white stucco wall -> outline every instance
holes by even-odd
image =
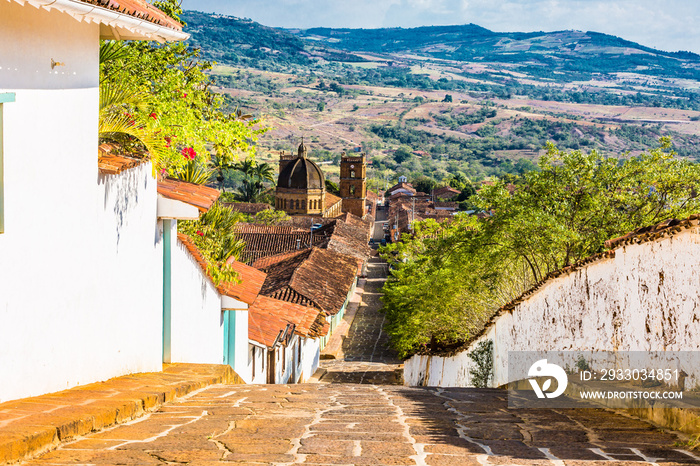
[[[226,311],[232,313],[231,318],[235,319],[235,332],[233,344],[235,345],[235,353],[234,360],[232,364],[233,370],[242,378],[245,383],[252,383],[252,375],[251,370],[248,337],[248,332],[249,314],[248,310],[237,310],[235,311]]]
[[[259,344],[250,343],[248,349],[248,372],[251,378],[249,383],[256,384],[263,384],[267,383],[268,357],[268,350]],[[253,364],[255,364],[255,370],[253,375]],[[253,350],[255,347],[254,356],[253,354]]]
[[[0,402],[45,393],[133,372],[161,370],[162,254],[156,219],[156,188],[149,163],[119,175],[100,176],[97,166],[98,79],[99,33],[97,24],[80,23],[68,15],[0,1],[0,92],[15,92],[16,102],[4,104],[4,193],[5,233],[0,235]],[[51,59],[66,64],[52,70]]]
[[[304,338],[302,341],[302,359],[300,363],[300,376],[298,382],[303,383],[309,379],[315,372],[319,365],[320,359],[320,338]]]
[[[618,248],[614,257],[600,260],[578,270],[550,281],[510,312],[497,317],[486,333],[467,350],[448,358],[436,356],[415,356],[405,362],[404,381],[409,385],[450,386],[469,386],[472,363],[467,354],[481,341],[488,339],[494,341],[494,387],[508,383],[508,351],[556,351],[698,351],[700,345],[700,277],[700,228],[693,227],[671,236],[640,244],[633,244]],[[686,386],[697,382],[689,378]]]
[[[222,364],[224,357],[224,320],[221,308],[221,297],[211,281],[203,272],[200,266],[178,239],[173,246],[172,252],[171,349],[171,362]]]

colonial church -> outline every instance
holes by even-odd
[[[325,177],[319,166],[307,157],[307,149],[302,140],[296,155],[281,153],[279,164],[279,174],[276,192],[276,208],[292,215],[305,215],[327,217],[335,217],[348,212],[360,217],[365,216],[366,184],[366,163],[364,154],[357,156],[348,156],[343,152],[340,164],[340,181],[339,185],[341,197],[326,192]]]

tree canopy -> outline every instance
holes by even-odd
[[[125,98],[120,101],[112,99],[106,111],[110,114],[126,117],[126,126],[146,130],[148,139],[131,134],[132,141],[143,143],[150,151],[157,169],[167,175],[177,175],[194,158],[198,165],[210,166],[215,158],[220,165],[231,166],[238,158],[254,155],[256,140],[261,131],[259,122],[239,112],[227,113],[223,111],[223,96],[211,91],[213,80],[207,73],[212,64],[199,59],[199,50],[190,48],[186,42],[162,43],[143,41],[125,42],[103,42],[101,57],[101,96],[111,95],[116,88]],[[158,1],[156,6],[178,19],[177,15],[182,12],[175,0]],[[114,139],[113,134],[103,134],[103,139]],[[132,97],[139,96],[138,104]]]
[[[441,224],[429,220],[416,224],[413,236],[404,235],[402,242],[390,245],[382,252],[394,268],[392,274],[384,289],[384,300],[389,332],[393,344],[404,357],[431,346],[435,350],[466,341],[482,328],[485,321],[500,307],[552,272],[603,250],[605,241],[643,226],[655,224],[669,218],[682,218],[700,210],[700,165],[676,158],[670,150],[670,141],[662,138],[661,147],[636,157],[607,158],[594,151],[587,153],[580,151],[562,152],[551,144],[539,163],[539,170],[528,172],[516,180],[515,190],[504,180],[484,188],[469,200],[483,212],[480,216],[457,215],[453,221]]]

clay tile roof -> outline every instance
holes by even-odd
[[[410,193],[415,194],[417,191],[413,188],[411,184],[403,182],[400,182],[390,188],[386,191],[385,196],[388,194],[390,197],[394,191],[401,189],[403,189],[410,192]]]
[[[248,327],[249,325],[248,336],[249,339],[262,344],[271,349],[277,340],[278,335],[285,330],[289,323],[280,316],[266,311],[261,308],[256,308],[255,304],[249,309],[248,318]]]
[[[292,258],[300,254],[304,253],[308,251],[308,249],[300,249],[281,253],[270,256],[264,257],[256,260],[252,263],[252,267],[262,270],[266,268],[288,259]]]
[[[438,207],[444,208],[448,208],[454,210],[455,210],[459,207],[457,202],[447,202],[435,201],[434,206],[435,204],[435,208],[440,208]]]
[[[98,157],[98,168],[100,173],[113,175],[118,174],[128,169],[133,168],[147,161],[147,159],[132,158],[130,157],[110,154],[100,151]]]
[[[262,211],[273,209],[269,204],[261,203],[232,202],[224,202],[223,204],[227,207],[231,208],[233,211],[248,214],[256,214]]]
[[[261,342],[270,347],[281,330],[285,329],[288,324],[294,324],[295,333],[302,337],[315,338],[324,336],[328,333],[329,327],[324,313],[315,308],[308,307],[264,296],[259,296],[249,310],[249,338],[259,342],[251,334],[257,334],[267,341]],[[251,325],[251,314],[254,325]]]
[[[232,256],[227,262],[238,273],[239,283],[235,284],[229,283],[222,284],[219,288],[220,293],[231,297],[250,305],[254,303],[259,294],[266,277],[265,273],[255,268],[246,265],[235,260]]]
[[[182,31],[182,25],[178,22],[144,0],[78,0],[82,3],[94,5],[121,13],[175,30]]]
[[[348,294],[354,283],[357,273],[358,262],[354,257],[315,247],[295,256],[268,267],[264,271],[268,274],[260,294],[306,305],[313,305],[325,311],[331,315],[337,314],[345,303]]]
[[[192,205],[198,208],[202,212],[208,211],[221,194],[218,190],[204,186],[168,178],[159,181],[157,190],[159,194],[167,198],[184,202]]]
[[[241,255],[241,260],[246,263],[251,264],[260,259],[266,257],[307,248],[311,246],[310,243],[312,239],[310,230],[298,228],[291,226],[269,226],[253,224],[239,223],[236,227],[236,237],[244,241],[246,245]],[[313,244],[317,245],[321,244],[324,238],[317,234],[313,235]]]
[[[433,190],[433,194],[436,198],[449,199],[453,198],[457,196],[462,193],[460,191],[449,186],[445,186],[443,187],[437,188]]]
[[[339,197],[331,193],[327,192],[326,192],[325,196],[324,205],[324,210],[328,210],[329,209],[337,203],[343,200]]]

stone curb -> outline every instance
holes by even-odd
[[[52,450],[62,443],[78,437],[135,419],[158,408],[165,403],[210,385],[222,383],[244,383],[229,365],[189,364],[171,364],[164,367],[163,372],[133,374],[58,392],[30,398],[15,400],[0,404],[0,464],[15,463]]]

